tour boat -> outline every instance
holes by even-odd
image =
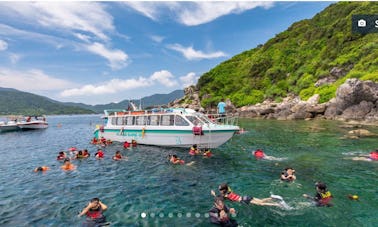
[[[20,129],[19,128],[17,124],[17,121],[11,121],[13,120],[5,122],[4,121],[0,122],[0,132],[16,131]]]
[[[238,120],[238,116],[227,116],[207,115],[195,111],[191,109],[177,108],[170,108],[166,109],[157,109],[137,111],[117,110],[104,110],[104,124],[95,126],[94,137],[98,139],[104,138],[108,140],[122,142],[136,140],[138,144],[173,147],[190,147],[194,144],[201,148],[217,148],[232,138],[235,133],[239,131]]]
[[[26,119],[17,123],[18,127],[23,130],[41,129],[44,129],[48,127],[48,122],[47,122],[45,117],[32,117],[28,116],[30,117],[26,117]]]

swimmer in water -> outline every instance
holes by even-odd
[[[76,169],[76,166],[71,163],[70,160],[71,159],[66,158],[64,161],[64,163],[61,167],[61,169],[67,171],[71,171]]]
[[[170,163],[175,164],[185,164],[185,161],[180,159],[180,158],[177,157],[177,155],[170,155],[168,156],[169,158]]]
[[[106,218],[103,214],[103,212],[107,210],[107,206],[98,198],[93,198],[85,208],[80,212],[78,216],[80,217],[84,215],[86,215],[87,219],[87,222],[88,226],[104,226],[102,225],[108,222],[106,222]]]
[[[280,179],[283,181],[292,182],[296,179],[295,172],[295,170],[293,168],[289,167],[287,168],[285,168],[284,171],[282,171]]]
[[[306,194],[303,194],[303,197],[313,200],[316,204],[318,206],[332,206],[332,204],[330,203],[333,197],[330,191],[328,191],[326,184],[321,182],[317,182],[315,185],[316,191],[316,193],[314,197],[312,197]]]
[[[123,157],[120,151],[116,151],[115,155],[111,158],[114,160],[124,160],[122,159],[127,160],[127,157]]]
[[[197,155],[201,154],[200,150],[197,148],[197,144],[195,144],[190,148],[189,153],[191,155]]]
[[[230,214],[235,214],[236,212],[234,208],[228,208],[224,203],[224,198],[221,196],[216,196],[214,200],[214,205],[210,210],[209,212],[210,222],[221,226],[234,227],[238,226],[237,222],[234,220],[230,218]]]
[[[263,150],[259,149],[258,149],[254,151],[253,150],[253,154],[256,159],[262,159],[266,160],[281,161],[287,159],[285,158],[279,158],[271,156],[266,155]]]
[[[64,151],[60,151],[56,159],[60,161],[61,160],[65,160],[67,157],[66,153]]]
[[[49,167],[45,166],[41,166],[36,168],[35,167],[34,172],[44,172],[50,169]]]
[[[221,184],[218,188],[219,189],[220,195],[224,198],[234,202],[238,202],[240,203],[257,205],[264,206],[271,206],[282,207],[282,205],[273,201],[273,198],[268,198],[260,199],[248,196],[241,196],[233,192],[229,186],[225,183]],[[211,194],[216,197],[215,191],[211,190]]]
[[[376,151],[372,151],[368,154],[370,155],[359,155],[361,156],[351,158],[352,160],[357,161],[378,161],[378,149],[374,150]]]

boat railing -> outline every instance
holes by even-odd
[[[220,114],[207,114],[207,117],[213,121],[219,124],[226,125],[238,125],[238,122],[239,118],[238,114],[231,114],[233,113],[224,115]]]

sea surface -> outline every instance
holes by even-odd
[[[93,156],[98,148],[90,143],[95,125],[102,123],[99,115],[48,116],[49,129],[41,130],[0,133],[1,154],[0,159],[0,226],[81,226],[86,218],[76,216],[93,197],[98,197],[109,207],[105,214],[112,226],[211,226],[207,213],[212,206],[213,199],[210,193],[211,189],[217,190],[219,184],[227,182],[235,193],[261,198],[268,197],[272,194],[281,195],[292,209],[286,209],[226,202],[229,207],[234,207],[237,213],[234,219],[242,226],[378,226],[378,162],[354,161],[350,159],[360,154],[367,154],[378,147],[378,137],[348,139],[344,137],[353,128],[343,123],[332,121],[287,121],[240,119],[239,123],[247,132],[240,135],[236,135],[228,142],[217,149],[213,149],[213,158],[190,157],[187,149],[141,146],[128,150],[123,149],[122,144],[115,143],[105,148],[105,158],[97,161]],[[80,149],[87,148],[92,155],[87,160],[72,160],[77,167],[76,171],[64,172],[59,167],[63,164],[55,159],[59,151],[69,149],[72,145]],[[305,193],[315,194],[314,184],[317,180],[327,184],[334,197],[332,207],[317,207],[301,196]],[[280,182],[279,178],[281,171],[290,166],[296,170],[297,180],[293,183]],[[167,154],[176,154],[188,163],[194,161],[193,165],[172,165],[167,162]],[[267,155],[275,157],[277,160],[256,160],[251,153],[258,148],[263,149]],[[123,153],[129,160],[115,161],[111,159],[117,149]],[[32,170],[41,165],[50,166],[50,170],[44,173],[36,173]],[[359,195],[359,201],[347,199],[348,194]],[[366,127],[362,127],[378,134],[378,127]]]

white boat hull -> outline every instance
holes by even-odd
[[[18,124],[18,127],[23,130],[41,129],[44,129],[48,127],[48,123],[44,121],[34,121],[30,122],[22,122]]]
[[[138,144],[172,147],[190,147],[194,144],[196,144],[201,148],[216,148],[220,146],[229,140],[239,129],[238,125],[233,128],[222,129],[212,130],[203,130],[203,135],[194,135],[191,128],[185,130],[171,129],[152,129],[144,128],[123,130],[116,128],[111,129],[107,128],[102,131],[98,129],[95,132],[95,136],[98,138],[104,137],[113,141],[124,142],[126,141],[131,142],[131,140],[136,140]]]
[[[20,129],[18,126],[19,125],[0,125],[0,130],[1,132],[16,131]]]

